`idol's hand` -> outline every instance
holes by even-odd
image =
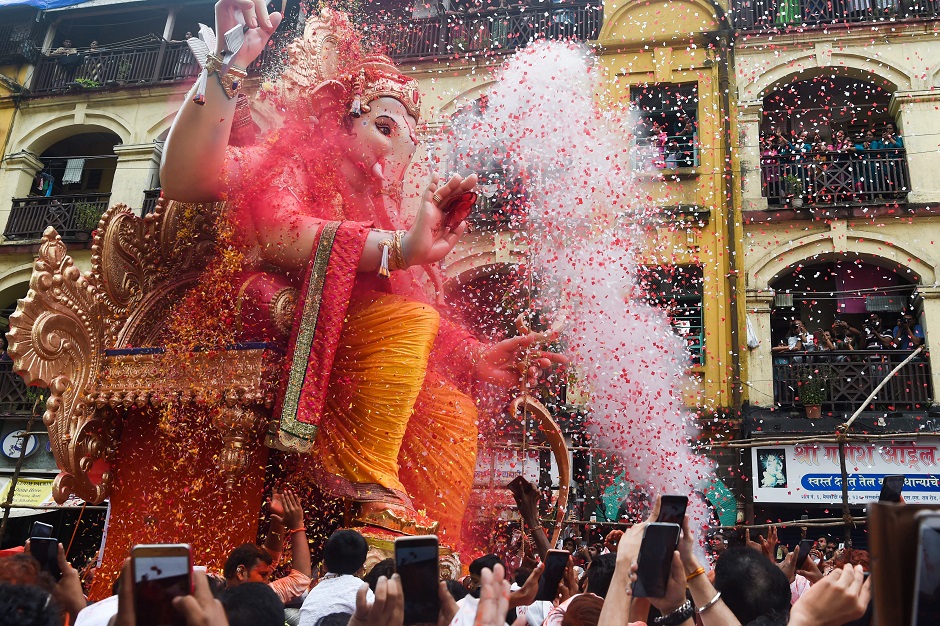
[[[471,190],[476,186],[477,178],[475,174],[462,178],[455,174],[444,184],[440,186],[437,176],[433,177],[422,197],[414,225],[405,236],[403,242],[403,254],[408,266],[421,265],[438,262],[450,252],[466,229],[467,225],[464,220],[452,230],[444,226],[444,214],[441,209],[449,199]]]
[[[479,379],[505,387],[516,386],[525,375],[531,383],[536,381],[544,369],[550,368],[554,364],[568,364],[568,359],[565,355],[547,351],[532,349],[535,344],[552,341],[557,338],[557,333],[552,332],[548,333],[529,332],[525,334],[498,342],[483,353],[476,367],[476,374]]]
[[[216,52],[221,52],[224,47],[224,34],[238,24],[237,15],[241,13],[245,24],[250,28],[245,34],[244,43],[233,60],[234,64],[243,67],[250,65],[261,53],[282,20],[282,14],[277,12],[268,14],[265,0],[220,0],[215,4],[216,26],[216,33],[218,44]]]

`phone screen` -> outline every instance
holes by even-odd
[[[437,538],[433,536],[401,538],[395,541],[395,553],[396,569],[401,579],[404,602],[404,624],[436,623],[439,617],[440,609],[438,590],[440,575]]]
[[[52,525],[37,521],[32,524],[30,534],[30,538],[48,538],[52,537],[53,527]]]
[[[928,519],[921,524],[918,551],[918,558],[914,596],[914,615],[913,626],[933,626],[940,623],[940,526],[932,525],[939,522],[935,519]]]
[[[648,597],[659,598],[665,595],[672,562],[673,554],[678,544],[680,528],[676,523],[650,523],[645,529],[638,557],[637,579],[633,586],[633,593],[635,597]]]
[[[884,502],[900,502],[902,491],[905,479],[903,475],[887,475],[882,480],[882,489],[879,497],[879,501]]]
[[[814,548],[815,542],[813,539],[803,539],[799,545],[799,553],[796,564],[796,568],[799,569],[803,568],[810,551]]]
[[[546,557],[545,564],[545,568],[539,581],[539,587],[535,600],[553,602],[558,594],[558,587],[563,577],[571,555],[567,551],[561,550],[550,550]]]
[[[676,495],[663,495],[661,498],[660,511],[657,522],[679,524],[680,526],[685,515],[688,504],[688,497]]]
[[[136,547],[133,553],[133,573],[136,621],[137,626],[186,626],[185,618],[173,608],[172,601],[175,597],[189,595],[191,588],[191,568],[189,555],[152,555]]]
[[[45,538],[35,537],[30,539],[30,553],[40,564],[43,571],[48,573],[58,580],[61,578],[62,574],[58,564],[58,540],[54,538]]]

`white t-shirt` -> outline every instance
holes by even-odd
[[[89,605],[78,613],[75,621],[74,626],[107,626],[111,618],[117,614],[118,604],[118,595],[113,595],[98,602]]]
[[[356,605],[356,596],[358,591],[365,583],[360,579],[351,575],[340,575],[326,574],[314,588],[310,590],[300,610],[300,626],[315,626],[322,617],[335,613],[354,613]],[[366,594],[369,602],[374,602],[374,594],[370,589]]]

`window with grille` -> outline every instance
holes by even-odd
[[[630,87],[631,108],[637,112],[639,118],[635,132],[634,169],[694,167],[699,165],[698,129],[697,118],[698,96],[696,83],[676,84],[649,83]]]
[[[652,305],[662,307],[667,313],[674,331],[687,342],[693,365],[701,365],[704,361],[705,340],[703,314],[703,275],[702,268],[698,266],[658,266],[640,268],[638,275],[640,288],[646,299]]]

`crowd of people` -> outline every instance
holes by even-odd
[[[685,116],[679,116],[674,122],[664,119],[642,118],[638,121],[635,131],[638,167],[649,165],[658,169],[671,169],[681,167],[692,167],[697,164],[696,145],[696,125],[694,121]]]
[[[566,544],[572,553],[553,601],[536,600],[549,543],[527,499],[519,509],[531,533],[532,556],[509,568],[496,553],[473,559],[463,579],[442,581],[436,590],[441,609],[437,626],[614,626],[673,625],[732,626],[740,624],[834,625],[851,623],[871,614],[867,552],[834,549],[826,536],[819,539],[807,559],[799,559],[799,545],[790,553],[778,543],[775,528],[754,542],[747,531],[737,543],[724,534],[712,534],[704,543],[706,556],[700,560],[700,543],[687,518],[683,519],[679,543],[672,557],[668,581],[663,597],[635,597],[632,590],[636,579],[640,548],[647,526],[658,518],[660,505],[658,497],[647,520],[624,530],[611,531],[603,544],[589,548]],[[304,626],[402,626],[404,611],[403,589],[392,558],[365,567],[369,550],[365,537],[354,530],[342,529],[332,534],[323,546],[321,566],[313,573],[302,510],[296,497],[287,490],[271,499],[271,531],[263,545],[245,544],[232,550],[219,576],[194,567],[192,594],[173,599],[173,606],[189,626],[281,626],[286,623]],[[58,560],[62,575],[58,582],[44,572],[26,544],[25,552],[0,559],[0,623],[11,626],[96,625],[133,626],[136,622],[130,558],[125,563],[108,599],[88,604],[78,573],[69,563],[60,544]],[[284,540],[291,546],[291,560],[284,576],[270,580]]]
[[[852,202],[877,199],[899,199],[908,189],[903,139],[891,122],[878,129],[870,128],[855,138],[850,138],[844,130],[835,130],[827,140],[820,132],[792,132],[789,137],[782,131],[763,134],[760,139],[762,185],[765,197],[778,203],[793,197],[804,198],[811,203],[829,204],[836,202]]]
[[[811,334],[800,319],[795,319],[790,322],[787,333],[771,351],[777,354],[801,352],[853,351],[857,350],[876,351],[895,350],[910,351],[922,346],[925,337],[923,329],[912,312],[905,312],[900,315],[892,328],[890,324],[885,325],[878,313],[870,313],[859,329],[837,316],[830,326],[817,328]],[[839,355],[836,360],[847,360],[851,355]]]

